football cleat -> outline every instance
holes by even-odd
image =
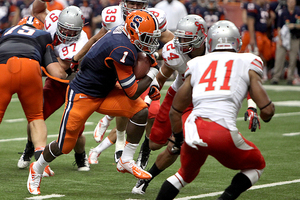
[[[116,151],[114,155],[115,163],[117,164],[118,163],[121,156],[122,156],[123,150],[118,150],[120,151]]]
[[[55,174],[53,170],[52,171],[49,165],[47,165],[44,170],[43,175],[43,177],[55,176],[53,175]]]
[[[109,121],[107,120],[103,120],[103,118],[102,118],[97,125],[94,131],[94,136],[93,134],[94,140],[98,143],[100,143],[102,140],[107,129],[110,124],[110,120],[109,123],[105,124],[104,121]],[[105,115],[104,117],[106,117]]]
[[[77,153],[75,153],[75,163],[78,167],[78,171],[89,171],[90,169],[90,167],[87,156],[85,152],[79,154]]]
[[[27,145],[21,156],[19,160],[17,165],[19,169],[23,169],[28,167],[30,164],[31,159],[34,154],[34,150],[33,146],[32,148],[27,148]]]
[[[27,187],[28,191],[32,194],[40,194],[40,185],[42,177],[42,174],[38,174],[34,171],[33,167],[34,163],[36,163],[37,162],[33,162],[33,164],[32,162],[29,168],[29,174],[27,183]]]
[[[130,173],[136,177],[136,178],[141,179],[151,179],[152,177],[152,175],[146,171],[137,166],[134,160],[131,160],[128,162],[123,163],[121,157],[117,165],[117,171],[124,173]]]
[[[141,149],[138,156],[136,164],[143,169],[145,169],[148,163],[151,150],[143,145],[142,144]]]
[[[147,188],[149,184],[149,181],[143,180],[144,179],[139,179],[136,185],[132,190],[132,193],[135,194],[143,194],[141,195],[145,194]]]
[[[95,150],[95,149],[92,148],[89,153],[89,157],[88,160],[89,164],[98,164],[98,157],[99,157],[101,153],[98,154]]]

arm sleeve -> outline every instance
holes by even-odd
[[[47,45],[45,55],[44,53],[43,59],[42,66],[46,67],[45,68],[50,64],[54,62],[58,62],[58,61],[55,55],[53,50],[53,46],[51,45]]]

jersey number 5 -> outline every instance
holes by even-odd
[[[216,82],[217,78],[215,76],[216,71],[217,67],[218,61],[212,61],[209,66],[205,71],[203,75],[202,75],[200,79],[199,84],[204,83],[208,83],[208,85],[205,90],[206,91],[211,91],[215,89],[215,86],[213,86],[213,83]],[[226,71],[223,84],[220,88],[222,90],[230,90],[229,82],[231,74],[233,62],[233,60],[230,60],[226,62],[224,67],[226,67]],[[209,73],[211,75],[208,77]]]

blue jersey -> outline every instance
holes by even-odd
[[[81,68],[74,79],[70,84],[70,88],[72,88],[75,92],[79,93],[83,93],[89,95],[93,97],[102,98],[106,97],[110,91],[114,88],[117,80],[119,81],[123,89],[130,88],[136,82],[135,77],[133,73],[133,67],[137,58],[137,51],[136,47],[132,44],[126,35],[122,32],[123,26],[118,26],[110,31],[94,44],[86,55],[83,59],[81,63]],[[115,68],[117,67],[112,63],[115,62],[121,67]]]
[[[45,63],[47,59],[43,59],[45,54],[47,45],[52,43],[51,35],[45,31],[36,29],[27,25],[18,25],[13,27],[6,29],[0,39],[0,64],[6,63],[9,58],[14,56],[22,58],[29,58],[38,61],[41,65],[46,67],[50,63]]]
[[[263,5],[265,6],[260,6],[256,4],[252,4],[255,6],[248,6],[247,9],[247,15],[252,17],[255,19],[255,23],[254,25],[255,31],[257,31],[263,33],[267,32],[267,20],[269,17],[269,4]],[[250,4],[251,3],[247,4],[250,5]]]

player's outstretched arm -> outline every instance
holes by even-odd
[[[273,116],[275,112],[275,107],[271,100],[270,99],[262,85],[262,80],[260,76],[254,71],[253,70],[249,70],[250,84],[249,93],[251,97],[257,105],[257,106],[260,110],[260,118],[265,122],[269,122]]]
[[[32,15],[34,16],[42,22],[44,23],[46,17],[49,12],[48,8],[47,10],[47,5],[46,3],[39,0],[35,0],[32,5]]]
[[[170,76],[174,73],[174,70],[168,67],[167,67],[165,63],[163,63],[159,71],[159,72],[156,77],[158,83],[160,87],[161,89],[165,83]]]

